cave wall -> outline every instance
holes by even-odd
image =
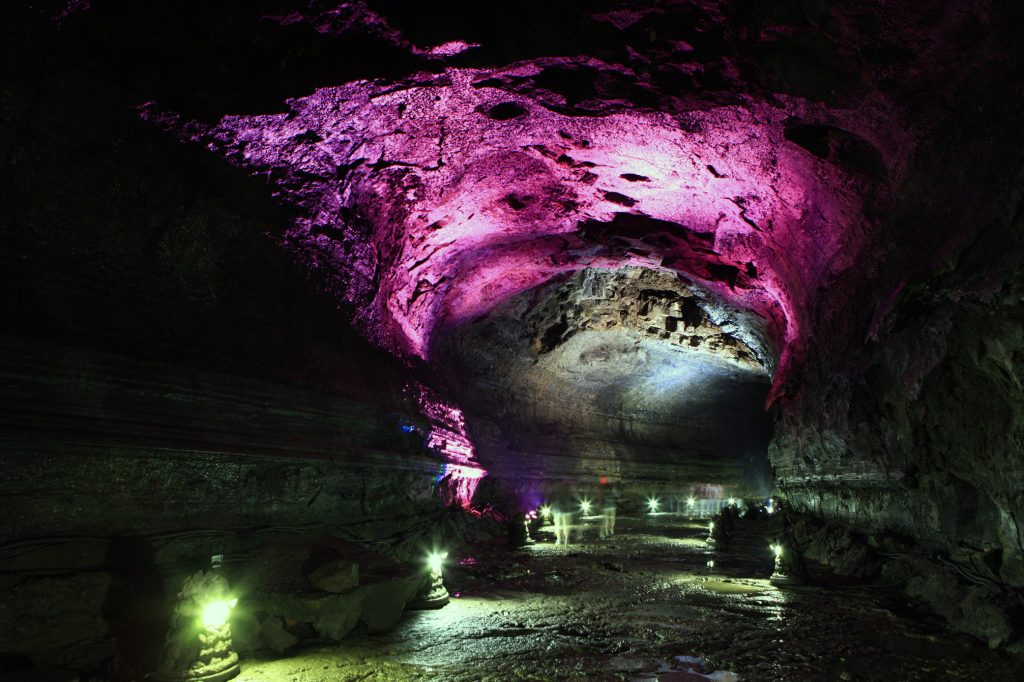
[[[416,434],[401,427],[426,422],[408,406],[411,416],[341,391],[295,379],[288,381],[179,361],[170,362],[25,336],[1,336],[0,373],[6,387],[0,408],[0,468],[0,641],[4,667],[23,659],[78,668],[93,666],[113,654],[128,656],[137,638],[145,645],[163,640],[167,607],[188,575],[208,566],[213,555],[226,555],[244,567],[260,563],[251,556],[275,545],[328,534],[373,540],[406,531],[456,499],[440,476],[445,461]]]
[[[881,552],[890,539],[912,554],[915,576],[900,576],[908,591],[937,609],[956,628],[998,645],[1020,646],[1012,632],[1021,625],[1017,611],[1021,582],[1021,452],[1018,422],[1022,395],[1016,376],[1020,333],[1021,191],[1024,144],[1018,127],[1005,125],[1021,112],[1021,89],[1001,84],[1001,68],[1022,63],[1019,50],[1003,51],[999,66],[973,73],[954,95],[947,96],[931,134],[924,136],[901,184],[892,190],[900,199],[891,213],[877,217],[891,236],[870,269],[847,272],[822,293],[814,324],[804,346],[806,358],[779,400],[780,415],[771,454],[778,485],[796,509],[845,532]],[[988,45],[1007,47],[1001,27],[989,24]],[[815,549],[817,561],[843,563],[842,551],[834,555]]]
[[[213,554],[242,556],[272,541],[264,530],[276,526],[286,538],[338,528],[357,537],[388,537],[452,503],[455,494],[440,477],[445,460],[424,442],[430,423],[412,394],[409,369],[353,332],[331,291],[331,280],[296,268],[265,235],[285,219],[260,182],[246,179],[200,151],[183,148],[137,118],[131,85],[105,71],[103,54],[69,59],[48,16],[10,2],[1,9],[0,200],[0,384],[0,672],[28,657],[39,664],[86,667],[124,650],[124,634],[136,625],[156,642],[163,638],[167,605],[190,572],[207,567]]]
[[[1020,417],[1023,395],[1016,373],[1021,347],[1021,304],[1018,272],[1010,274],[1002,287],[978,290],[966,258],[960,258],[956,266],[906,291],[870,347],[863,372],[841,381],[835,373],[821,387],[825,400],[797,415],[783,411],[770,452],[779,487],[793,508],[834,529],[805,530],[799,543],[812,560],[848,574],[882,575],[937,611],[954,629],[1020,652],[1018,601],[1024,575]],[[851,546],[870,548],[857,557]]]

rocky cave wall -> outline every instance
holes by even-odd
[[[1002,227],[981,236],[938,274],[908,287],[873,337],[854,358],[860,371],[808,367],[807,384],[795,399],[805,407],[785,412],[771,449],[778,485],[795,508],[834,527],[805,529],[796,544],[818,561],[851,576],[881,571],[940,613],[953,628],[1019,652],[1020,602],[1022,555],[1020,412],[1022,394],[1016,371],[1021,345],[1020,269],[1001,266],[1020,257],[1018,209],[1003,205],[1005,213],[990,220]],[[820,401],[811,409],[803,402],[813,390]],[[896,566],[881,570],[877,562],[896,558]]]
[[[241,177],[204,152],[183,147],[137,118],[135,93],[104,71],[100,55],[70,60],[49,17],[9,2],[0,11],[2,105],[0,215],[0,468],[0,649],[4,673],[16,654],[50,665],[88,666],[110,655],[134,626],[162,641],[166,600],[189,573],[208,566],[213,554],[241,557],[277,542],[332,529],[346,537],[381,538],[412,528],[456,499],[443,476],[446,459],[423,442],[431,427],[407,368],[351,330],[324,280],[297,267],[263,235],[285,216],[259,183]],[[134,589],[139,603],[118,601]]]

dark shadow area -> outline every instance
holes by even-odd
[[[111,574],[111,583],[101,610],[115,639],[115,652],[109,670],[117,682],[140,679],[158,668],[162,648],[174,610],[174,596],[167,593],[163,575],[155,562],[154,552],[149,540],[137,538],[116,538],[111,542],[106,559],[106,570]]]

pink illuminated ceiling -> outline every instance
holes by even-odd
[[[401,355],[429,359],[432,337],[439,328],[485,314],[508,297],[583,267],[616,268],[629,264],[677,271],[767,319],[785,363],[787,351],[800,336],[810,293],[856,261],[863,235],[856,184],[842,172],[784,138],[785,122],[803,105],[753,102],[670,113],[622,107],[594,116],[569,115],[537,97],[501,86],[535,75],[540,66],[525,63],[499,72],[451,69],[402,84],[382,85],[363,81],[323,89],[290,102],[281,114],[224,116],[216,125],[191,124],[150,104],[143,113],[269,181],[280,199],[297,210],[282,241],[306,266],[329,273],[340,297],[357,306],[357,323],[371,339]]]

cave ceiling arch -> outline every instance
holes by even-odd
[[[771,4],[746,14],[726,3],[670,3],[648,7],[572,8],[580,36],[534,34],[515,44],[495,40],[491,25],[470,8],[459,16],[356,2],[263,16],[261,20],[330,41],[355,36],[390,53],[383,61],[351,59],[342,70],[323,67],[279,90],[292,96],[257,106],[236,92],[226,100],[242,106],[229,114],[157,99],[140,106],[140,116],[264,179],[291,218],[274,237],[304,267],[317,273],[363,335],[424,372],[433,387],[458,395],[460,387],[444,377],[473,375],[486,369],[467,360],[466,340],[509,320],[509,310],[518,310],[519,338],[526,344],[544,343],[525,333],[534,306],[554,290],[600,272],[627,279],[636,271],[682,283],[712,310],[738,310],[715,334],[730,342],[685,347],[669,314],[643,330],[629,324],[578,330],[547,354],[523,345],[514,352],[553,368],[605,353],[627,357],[626,344],[656,347],[654,354],[693,358],[743,375],[734,357],[739,347],[753,360],[755,383],[771,385],[753,401],[763,406],[776,402],[813,344],[818,326],[876,329],[907,279],[902,268],[885,267],[919,248],[922,266],[942,253],[921,231],[902,241],[891,239],[893,189],[906,182],[916,146],[941,120],[880,85],[900,72],[907,92],[941,85],[947,92],[967,82],[951,53],[932,47],[920,26],[939,29],[963,21],[959,12],[898,17],[884,4],[795,15]],[[930,64],[929,83],[901,67],[913,59]],[[658,392],[612,382],[620,398]],[[862,307],[843,297],[878,285]],[[508,20],[532,25],[527,7]],[[659,361],[633,371],[658,374]],[[973,52],[981,60],[992,58],[980,45]]]
[[[450,69],[441,75],[398,86],[363,82],[322,89],[288,103],[288,113],[225,117],[213,125],[183,124],[172,116],[149,109],[145,115],[175,126],[239,165],[270,178],[278,197],[298,210],[282,241],[309,266],[330,271],[343,298],[359,305],[357,323],[376,341],[404,355],[426,359],[434,330],[485,314],[503,301],[561,275],[587,268],[611,269],[632,266],[679,273],[766,320],[784,358],[788,343],[798,338],[807,307],[806,293],[856,260],[859,225],[857,182],[786,138],[790,110],[761,103],[668,113],[633,109],[586,116],[562,113],[523,95],[513,95],[494,85],[495,73]],[[511,79],[537,75],[537,65],[520,65],[499,75]]]

